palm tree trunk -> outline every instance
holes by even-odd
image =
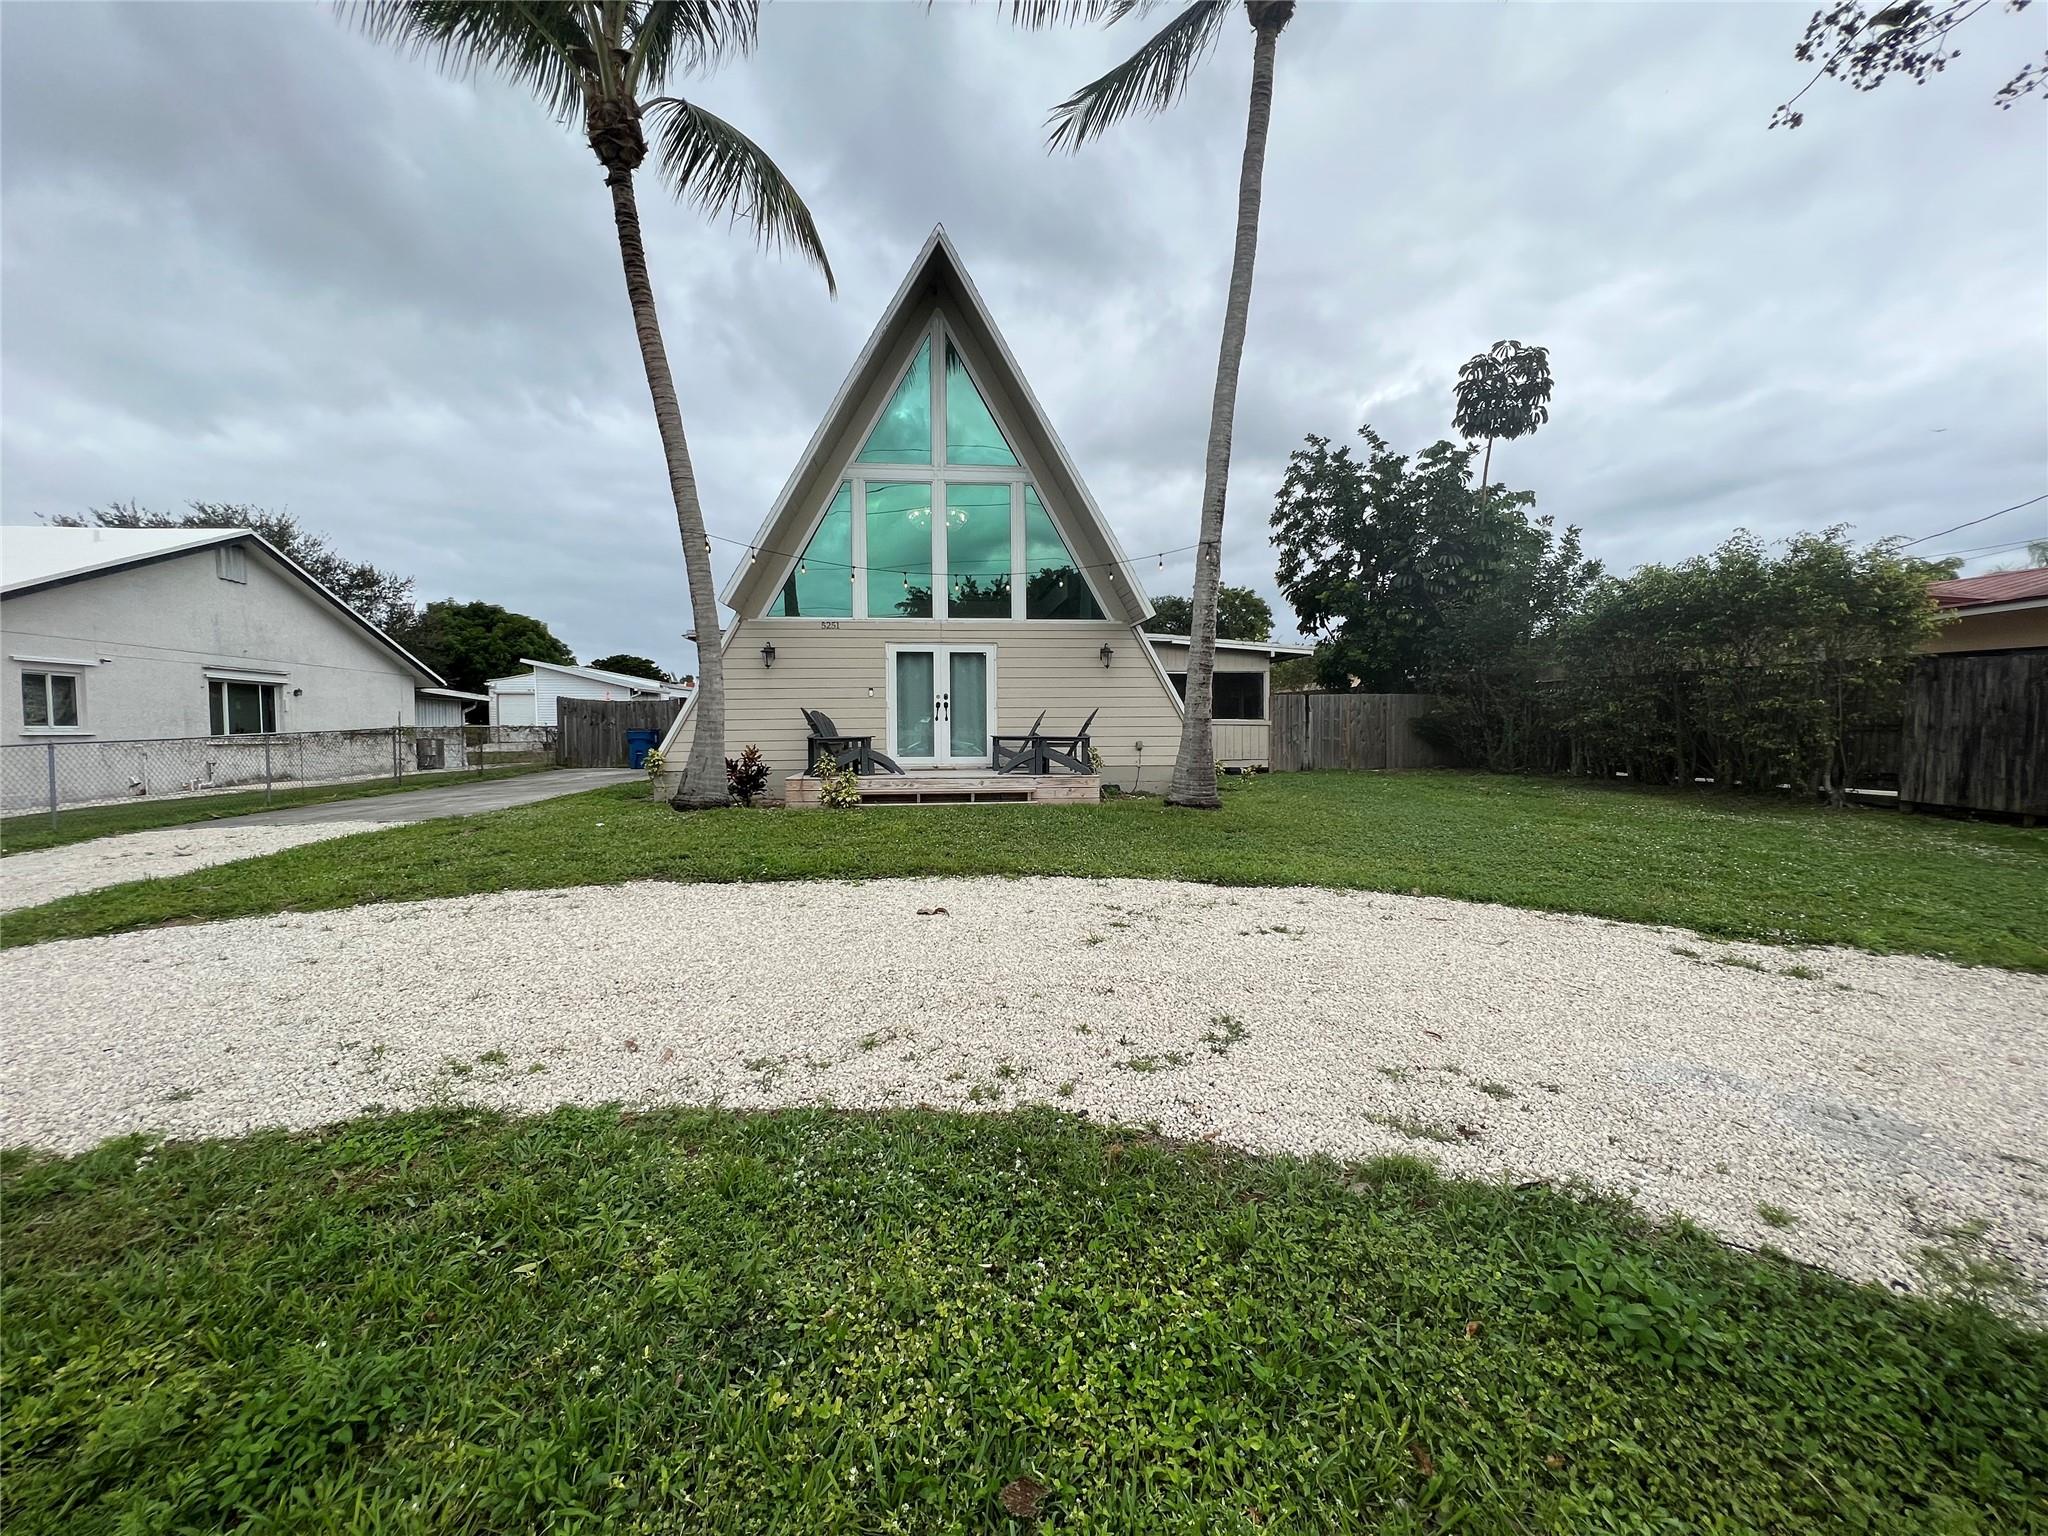
[[[1222,537],[1238,378],[1247,329],[1257,243],[1264,159],[1271,113],[1277,36],[1292,12],[1292,5],[1252,8],[1255,44],[1246,136],[1241,169],[1235,247],[1212,403],[1199,543],[1197,550],[1183,729],[1167,804],[1213,810],[1221,806],[1215,771],[1212,720]]]
[[[729,802],[724,761],[725,705],[719,620],[705,528],[684,426],[666,354],[648,272],[631,172],[621,170],[609,174],[619,246],[639,345],[665,457],[684,557],[693,624],[698,640],[697,686],[690,706],[695,722],[691,749],[671,804],[680,810],[723,806]]]

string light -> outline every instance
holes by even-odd
[[[1166,556],[1203,550],[1209,547],[1207,540],[1197,543],[1131,557],[1123,561],[1110,560],[1088,563],[1073,560],[1071,556],[1060,566],[1046,566],[1036,570],[984,572],[984,579],[1030,580],[1047,572],[1079,572],[1108,571],[1108,580],[1119,580],[1123,566],[1134,566],[1151,557],[1162,572]],[[749,544],[720,535],[707,534],[707,546],[715,542],[729,543],[748,550],[748,566],[756,565],[762,555],[796,560],[795,574],[808,576],[809,551],[793,555],[787,551]],[[858,580],[857,571],[864,568],[872,575],[893,570],[907,579],[909,573],[898,568],[868,566],[862,567],[821,557],[821,564],[828,568],[846,568],[851,580]]]

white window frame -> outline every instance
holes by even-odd
[[[279,679],[229,675],[209,672],[206,678],[208,694],[208,736],[218,739],[239,735],[274,735],[281,733],[283,721],[283,682]],[[269,703],[270,728],[251,732],[233,730],[225,689],[234,686],[247,686],[270,690]],[[222,688],[220,717],[221,729],[213,729],[213,689]],[[259,723],[264,712],[259,700]]]
[[[83,665],[31,661],[17,657],[27,663],[21,666],[15,697],[15,707],[21,711],[23,736],[54,736],[91,734],[87,721],[87,703]],[[66,677],[72,681],[75,721],[68,725],[54,723],[53,699],[50,681],[54,677]],[[34,726],[27,721],[23,687],[30,677],[42,677],[46,723]]]
[[[838,473],[757,613],[762,622],[815,619],[828,623],[1029,622],[1033,625],[1110,623],[1112,608],[1075,552],[1076,544],[1054,500],[1046,495],[1042,480],[1026,462],[1018,436],[996,412],[966,345],[936,311],[890,376],[891,383],[854,438],[854,452]],[[1011,489],[1011,611],[1006,620],[985,618],[954,619],[950,614],[949,572],[943,531],[948,484],[1008,484]],[[869,614],[865,492],[869,484],[929,484],[931,491],[933,614],[913,619],[893,612]],[[852,486],[850,615],[776,615],[771,611],[844,485]],[[1028,581],[1020,578],[1026,559],[1026,524],[1023,489],[1032,487],[1103,619],[1026,619]],[[946,458],[944,377],[946,347],[951,344],[1017,462],[1007,466],[949,464]],[[930,463],[863,463],[858,457],[915,362],[917,346],[926,350],[931,393],[932,455]]]

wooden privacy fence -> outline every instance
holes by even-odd
[[[1271,695],[1270,766],[1274,772],[1332,769],[1360,771],[1414,769],[1442,765],[1448,759],[1416,734],[1412,723],[1434,703],[1432,695],[1411,693],[1376,694],[1315,692],[1282,692]]]
[[[630,767],[626,732],[632,729],[651,729],[664,735],[688,700],[680,699],[652,699],[611,701],[562,698],[558,700],[557,762],[566,767]]]
[[[1900,804],[1940,806],[2034,817],[2048,815],[2048,651],[1929,657],[1915,664],[1907,686],[1899,772]]]

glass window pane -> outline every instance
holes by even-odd
[[[47,726],[49,722],[48,712],[47,679],[45,674],[24,672],[21,677],[23,721],[25,726]]]
[[[870,481],[865,490],[866,524],[866,616],[929,618],[933,612],[932,522],[932,485],[928,482],[883,484]]]
[[[948,484],[946,488],[946,567],[948,574],[948,616],[952,618],[1011,618],[1011,493],[1009,485]]]
[[[950,339],[946,345],[946,426],[948,463],[967,465],[1016,465],[1016,460]]]
[[[912,758],[929,758],[935,755],[934,712],[934,652],[898,652],[894,680],[895,743],[897,755]]]
[[[53,674],[49,676],[51,724],[74,727],[78,724],[76,690],[77,679],[69,675]]]
[[[261,690],[258,685],[243,683],[230,683],[225,685],[227,701],[228,734],[247,734],[258,733],[262,730]]]
[[[277,706],[277,687],[264,684],[260,689],[262,708],[262,730],[267,733],[275,732],[277,728],[276,710]]]
[[[1029,619],[1102,619],[1102,611],[1032,486],[1024,486],[1026,559],[1026,614]]]
[[[773,617],[852,617],[852,485],[844,482],[768,612]]]
[[[217,681],[209,682],[210,724],[210,733],[217,736],[226,734],[225,699],[225,684]]]
[[[950,755],[955,758],[982,758],[988,756],[987,655],[978,651],[959,651],[949,655],[949,677]]]
[[[1259,720],[1264,718],[1264,678],[1259,673],[1227,672],[1213,673],[1213,717],[1219,719]]]
[[[858,456],[859,463],[931,464],[932,460],[932,429],[929,364],[930,343],[922,342],[906,374]]]

